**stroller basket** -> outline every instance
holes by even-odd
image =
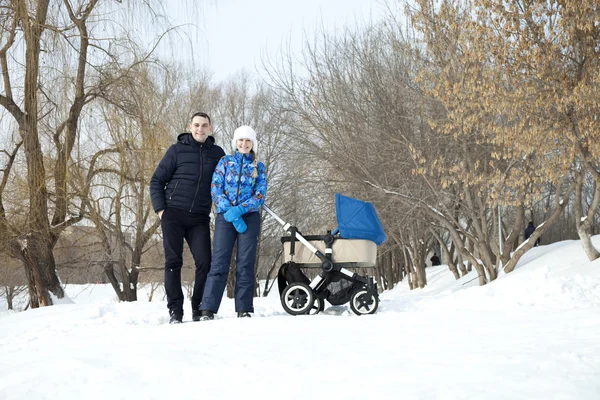
[[[376,312],[379,302],[377,285],[373,278],[359,275],[347,268],[367,268],[376,266],[377,246],[385,241],[385,234],[373,206],[369,203],[336,194],[336,215],[339,227],[334,232],[328,231],[326,235],[303,236],[296,228],[285,222],[266,206],[262,207],[277,220],[290,235],[282,238],[284,262],[278,273],[278,282],[281,303],[285,311],[293,315],[314,314],[324,310],[325,299],[334,306],[350,302],[350,308],[357,315],[372,314]],[[321,268],[321,271],[312,281],[302,272],[302,268]]]

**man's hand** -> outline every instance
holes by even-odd
[[[161,210],[157,213],[160,220],[161,218],[162,220],[162,215],[164,211],[165,210]]]

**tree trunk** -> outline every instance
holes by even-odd
[[[511,257],[511,253],[519,239],[520,235],[522,235],[524,222],[525,209],[523,203],[524,199],[522,195],[520,198],[519,204],[515,210],[515,218],[512,227],[511,232],[504,241],[500,254],[501,255],[497,258],[502,261],[502,265],[506,265]]]
[[[454,261],[454,256],[452,255],[456,254],[456,260],[455,262],[460,272],[461,276],[465,276],[469,273],[468,272],[463,261],[462,255],[458,252],[456,251],[457,247],[454,242],[454,240],[452,240],[450,255],[450,259]]]
[[[449,270],[452,272],[456,280],[460,279],[459,278],[459,274],[455,264],[454,263],[450,254],[447,247],[441,237],[435,230],[436,229],[431,229],[431,231],[434,236],[440,245],[442,254],[444,259],[446,259]]]
[[[124,266],[123,271],[123,301],[137,301],[137,282],[139,274],[138,270],[133,267],[130,273]]]
[[[394,275],[394,270],[393,266],[391,249],[388,249],[385,253],[381,255],[381,260],[384,265],[386,273],[386,276],[388,280],[388,287],[393,288],[394,285],[396,281]]]
[[[577,178],[575,192],[575,203],[574,207],[575,221],[578,235],[581,240],[582,246],[589,260],[594,261],[600,257],[600,253],[594,246],[591,240],[592,223],[599,205],[600,203],[600,186],[597,174],[594,175],[594,185],[595,187],[593,199],[588,209],[587,215],[583,216],[583,202],[584,202],[582,194],[585,174],[581,173]]]
[[[487,281],[485,273],[485,268],[478,262],[474,262],[476,263],[473,263],[475,269],[478,275],[479,286],[483,286],[483,285],[487,284]]]
[[[474,251],[474,246],[472,242],[472,241],[467,239],[466,247],[469,253],[472,254]],[[467,262],[466,269],[469,272],[473,271],[472,270],[473,264],[470,258],[467,257],[466,260]]]
[[[398,260],[396,261],[398,264],[398,282],[402,282],[404,279],[406,275],[405,267],[403,263]],[[400,256],[396,256],[397,258]]]
[[[379,287],[383,289],[383,290],[387,290],[387,284],[386,284],[383,271],[385,270],[384,266],[383,266],[378,262],[375,269],[375,279]]]
[[[414,264],[415,270],[417,274],[417,282],[421,290],[427,285],[427,273],[425,270],[426,265],[425,262],[425,255],[427,254],[427,250],[424,244],[422,245],[418,240],[416,245],[414,253]]]
[[[387,275],[387,266],[384,259],[384,257],[378,250],[376,258],[376,274],[384,278],[381,280],[385,280],[385,275]],[[387,290],[387,284],[383,286],[380,286],[384,289],[382,290]]]
[[[154,282],[150,282],[149,287],[150,285],[150,290],[148,294],[148,301],[151,302],[152,302],[154,295],[155,292],[158,287],[158,283]]]
[[[114,273],[114,269],[112,265],[114,263],[111,261],[105,261],[103,264],[105,274],[107,277],[113,289],[117,295],[120,301],[124,301],[123,294],[118,281]]]
[[[270,288],[269,283],[270,277],[273,272],[278,264],[283,251],[281,246],[280,249],[271,266],[267,274],[265,285],[262,296],[265,297],[269,294]],[[274,280],[276,280],[275,277]]]
[[[126,247],[122,242],[120,249],[122,255],[121,260],[123,268],[122,271],[122,275],[125,277],[123,281],[124,301],[137,301],[137,288],[139,276],[139,271],[138,266],[140,265],[141,257],[141,249],[132,253],[131,268],[129,271],[126,267],[126,260],[124,256],[126,251]]]
[[[28,292],[29,296],[29,305],[33,308],[38,308],[40,305],[40,298],[37,289],[40,284],[41,286],[41,280],[39,277],[39,272],[37,272],[37,267],[33,264],[29,262],[25,259],[23,261],[23,265],[27,281]],[[34,275],[34,270],[36,272]]]
[[[594,261],[600,257],[600,253],[594,246],[591,239],[591,224],[581,224],[577,230],[579,236],[581,240],[582,246],[589,260],[590,261]]]
[[[426,284],[425,264],[424,257],[424,247],[418,243],[417,245],[412,247],[408,249],[409,254],[411,258],[413,270],[414,271],[413,278],[413,287],[425,288]]]
[[[13,286],[4,286],[4,290],[6,297],[7,305],[7,309],[9,310],[13,310],[13,302],[15,290]]]
[[[394,266],[397,272],[396,273],[396,274],[399,280],[395,283],[403,281],[405,273],[402,259],[402,255],[400,253],[398,248],[396,247],[394,250],[394,259],[393,257],[394,262]]]
[[[226,289],[227,287],[227,297],[230,299],[234,298],[235,293],[236,273],[236,267],[235,263],[231,263],[230,266],[229,274],[228,275]]]
[[[233,256],[230,262],[230,266],[228,275],[227,279],[226,290],[228,299],[234,298],[235,291],[236,273],[236,258],[237,257]],[[232,253],[233,255],[237,254],[237,240]]]
[[[424,260],[420,260],[415,266],[416,275],[417,279],[417,283],[419,287],[420,288],[424,288],[426,285],[426,274]]]
[[[520,259],[527,251],[533,247],[538,238],[552,226],[558,219],[563,212],[576,185],[576,182],[572,182],[569,186],[562,198],[559,197],[559,193],[561,185],[557,185],[556,206],[549,218],[543,223],[539,225],[528,239],[513,253],[511,258],[508,263],[504,267],[504,271],[508,273],[512,272]]]
[[[462,255],[458,254],[457,257],[457,265],[459,270],[461,274],[461,276],[466,276],[469,272],[469,271],[465,265]]]
[[[17,119],[20,135],[23,140],[23,145],[27,167],[27,182],[29,190],[29,213],[27,246],[24,250],[24,256],[23,261],[28,281],[31,307],[47,306],[52,304],[51,292],[59,299],[65,296],[56,274],[54,257],[52,252],[53,244],[51,229],[48,216],[46,177],[44,162],[38,131],[38,87],[39,63],[41,36],[44,29],[50,0],[37,1],[35,19],[29,17],[26,9],[22,4],[18,9],[18,17],[22,23],[25,40],[25,52],[26,60],[24,86],[23,113],[14,110],[13,114]]]
[[[25,256],[23,260],[29,287],[30,296],[34,293],[34,297],[30,297],[30,304],[32,308],[52,305],[53,303],[50,293],[51,292],[59,299],[64,298],[64,292],[56,274],[54,256],[52,250],[52,245],[47,234],[47,240],[43,239],[40,234],[35,233],[27,241],[28,245],[24,252]]]
[[[409,290],[413,290],[416,286],[416,278],[410,257],[408,254],[408,251],[406,247],[403,247],[403,251],[407,281],[409,288]]]

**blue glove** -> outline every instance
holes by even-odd
[[[234,226],[237,232],[242,233],[243,233],[247,230],[247,226],[243,219],[240,216],[240,218],[233,220],[232,223]]]
[[[232,222],[237,219],[241,217],[244,213],[244,211],[243,206],[239,205],[238,206],[232,207],[227,211],[224,213],[224,217],[227,222]]]

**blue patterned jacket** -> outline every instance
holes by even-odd
[[[211,195],[216,208],[216,213],[223,213],[233,206],[242,205],[246,213],[258,211],[264,202],[267,190],[266,173],[266,168],[262,162],[257,162],[257,170],[258,174],[256,178],[252,177],[255,167],[252,154],[243,155],[236,150],[235,154],[222,157],[218,163],[213,174],[211,186]]]

